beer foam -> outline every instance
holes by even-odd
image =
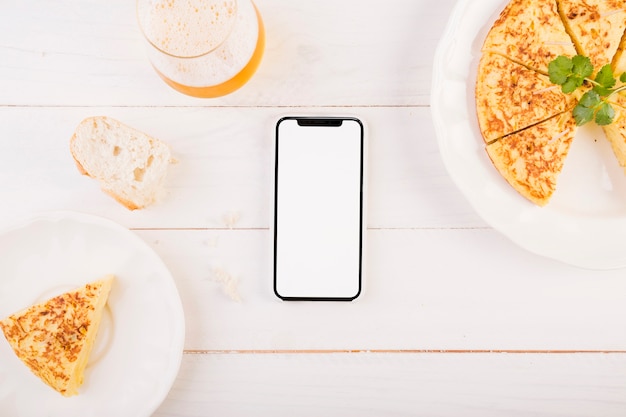
[[[161,74],[173,81],[191,87],[203,87],[217,85],[227,81],[239,73],[247,64],[255,51],[259,34],[259,23],[255,7],[250,0],[237,0],[236,5],[237,9],[233,16],[232,28],[230,29],[226,39],[222,42],[210,53],[193,58],[178,58],[174,56],[164,54],[153,48],[148,48],[150,61]],[[231,3],[227,1],[221,4]],[[196,38],[197,34],[192,35]]]
[[[229,35],[235,23],[237,12],[237,0],[140,0],[137,6],[139,22],[148,41],[160,50],[172,55],[183,57],[192,57],[202,55],[209,52],[219,46]]]

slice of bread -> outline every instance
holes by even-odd
[[[169,147],[163,142],[111,118],[104,116],[86,118],[77,127],[70,141],[70,150],[80,172],[98,180],[102,189],[130,210],[141,209],[157,201],[163,190],[163,185],[169,166],[172,161]]]

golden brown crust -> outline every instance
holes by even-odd
[[[496,54],[486,53],[481,57],[476,86],[476,105],[480,129],[485,141],[489,142],[543,121],[551,117],[574,107],[575,103],[574,97],[562,93],[559,86],[555,85],[545,76]]]
[[[78,170],[81,174],[82,175],[88,176],[91,177],[91,175],[87,172],[79,161],[72,155],[73,159]]]
[[[75,132],[71,137],[69,143],[70,153],[73,159],[78,170],[81,174],[82,175],[88,176],[92,177],[89,174],[80,162],[79,162],[74,153],[74,143],[77,139],[76,134]]]
[[[507,57],[514,61],[546,74],[549,62],[560,55],[574,56],[576,51],[559,15],[555,0],[512,0],[501,13],[489,32],[483,45],[483,51],[497,53]]]
[[[88,284],[81,288],[60,295],[16,313],[0,321],[0,327],[17,356],[39,377],[47,384],[65,396],[76,395],[78,386],[82,383],[82,374],[111,285],[112,276],[105,279]]]
[[[494,165],[511,186],[522,195],[534,203],[541,206],[546,205],[556,188],[557,181],[576,131],[576,123],[569,111],[517,133],[505,137],[487,146],[487,151]]]
[[[104,187],[101,187],[102,191],[112,197],[117,201],[128,209],[132,211],[133,210],[143,209],[144,207],[145,206],[140,206],[127,199],[124,198],[117,194],[113,191]]]

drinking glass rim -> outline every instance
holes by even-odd
[[[166,55],[174,58],[183,59],[192,59],[202,57],[207,55],[215,51],[223,45],[230,36],[235,26],[237,14],[239,13],[239,0],[233,0],[235,9],[235,16],[231,25],[224,39],[212,48],[206,51],[199,54],[191,55],[178,55],[164,50],[160,47],[155,44],[148,36],[145,31],[140,19],[139,14],[139,2],[145,0],[136,0],[135,2],[136,8],[135,12],[138,25],[143,36],[146,41],[154,48],[158,51]]]

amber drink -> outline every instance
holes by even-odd
[[[168,85],[185,94],[197,97],[209,98],[223,96],[236,90],[245,84],[255,72],[262,58],[265,42],[265,34],[262,19],[252,0],[137,0],[137,16],[140,27],[146,40],[149,60],[158,74]]]

